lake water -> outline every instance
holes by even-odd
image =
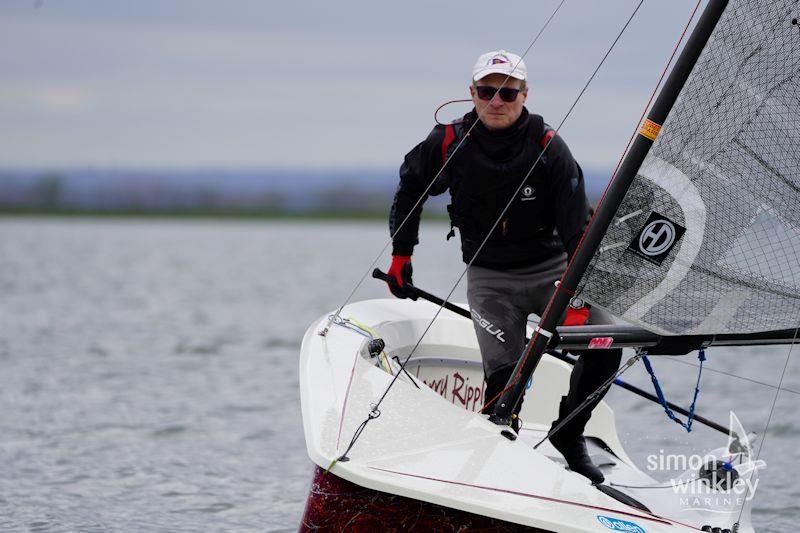
[[[294,531],[299,523],[313,467],[306,455],[300,413],[297,368],[300,339],[311,321],[338,306],[386,242],[386,225],[375,222],[176,221],[166,220],[0,218],[0,531]],[[761,457],[768,463],[757,490],[754,518],[759,532],[790,532],[800,515],[800,466],[798,394],[780,392]],[[655,452],[697,453],[726,444],[724,437],[697,424],[690,435],[666,418],[661,409],[621,390],[611,390],[607,399],[617,412],[620,435],[628,451],[641,465]],[[734,409],[748,430],[762,433],[776,391],[766,386],[706,371],[697,411],[727,426],[729,410]],[[444,296],[463,269],[456,241],[445,242],[446,225],[428,223],[414,262],[416,284]],[[709,349],[708,367],[776,385],[789,348],[779,347],[741,350]],[[696,369],[660,358],[654,362],[669,398],[684,405],[691,400]],[[800,392],[800,353],[793,354],[783,386]],[[386,288],[369,278],[354,298],[386,297]],[[635,366],[624,378],[647,389],[650,385],[645,370]],[[378,264],[385,269],[390,258],[387,250]],[[461,286],[454,299],[466,300]]]

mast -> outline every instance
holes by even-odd
[[[519,402],[525,390],[526,383],[536,368],[556,329],[558,321],[565,311],[574,292],[597,249],[626,193],[654,142],[660,129],[678,97],[727,5],[729,0],[710,0],[685,46],[630,149],[607,191],[590,225],[587,229],[582,242],[571,261],[541,320],[507,384],[507,389],[498,400],[490,420],[498,424],[508,424],[514,409]]]

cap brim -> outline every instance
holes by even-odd
[[[478,81],[491,74],[496,74],[494,73],[509,75],[510,77],[524,81],[526,78],[525,74],[518,70],[514,70],[513,72],[509,73],[506,68],[488,67],[480,71],[473,76],[473,81]]]

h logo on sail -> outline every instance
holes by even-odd
[[[647,260],[657,265],[661,264],[675,245],[685,232],[685,228],[657,212],[652,212],[643,227],[630,244],[628,249]]]

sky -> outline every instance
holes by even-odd
[[[3,0],[0,9],[0,167],[315,168],[397,167],[405,154],[431,131],[434,109],[449,100],[467,97],[472,65],[481,53],[502,48],[522,54],[560,0],[508,0],[500,2],[413,0],[382,2],[356,0],[288,2],[245,0]],[[697,0],[645,0],[630,26],[560,131],[583,166],[606,168],[615,165]],[[528,108],[558,126],[639,0],[566,0],[554,20],[526,56],[530,87]],[[447,106],[441,118],[452,119],[470,110],[469,103]]]

